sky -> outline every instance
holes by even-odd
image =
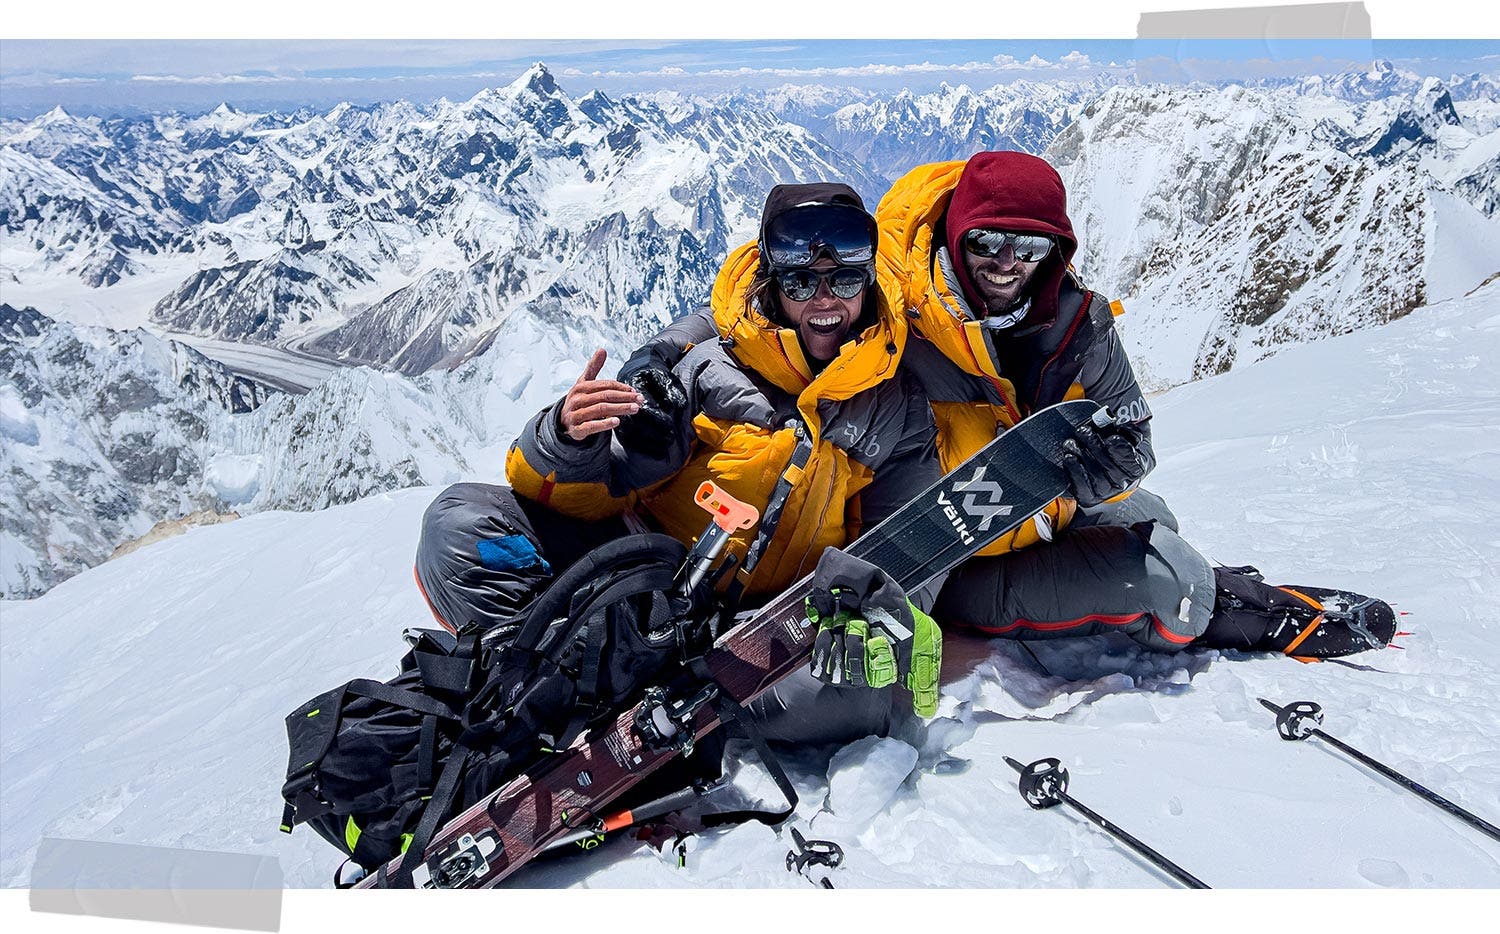
[[[1447,78],[1455,74],[1500,73],[1500,42],[1489,40],[1150,40],[1110,39],[908,40],[895,39],[729,40],[513,39],[509,40],[307,39],[0,39],[0,116],[25,119],[59,106],[73,113],[105,115],[149,111],[203,112],[223,103],[251,111],[394,100],[466,99],[483,88],[507,84],[534,62],[544,62],[566,92],[579,96],[597,88],[613,94],[671,89],[697,93],[795,83],[852,85],[885,92],[906,87],[922,93],[944,83],[986,87],[1019,79],[1050,80],[1136,74],[1154,80],[1235,79],[1348,71],[1382,58],[1413,72]]]

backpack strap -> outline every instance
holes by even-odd
[[[771,750],[749,712],[721,688],[713,694],[712,702],[721,723],[727,729],[735,729],[749,740],[787,802],[785,807],[779,810],[747,809],[714,813],[703,817],[703,826],[710,827],[741,823],[750,820],[773,826],[782,822],[793,814],[799,802],[798,794],[780,761]],[[705,684],[718,684],[701,655],[688,663],[689,670]]]
[[[445,818],[459,787],[460,780],[469,763],[472,750],[461,742],[455,743],[435,789],[423,812],[422,817],[407,844],[401,860],[394,871],[388,872],[388,863],[382,863],[377,872],[377,887],[390,888],[414,888],[413,872],[422,862],[429,844]]]
[[[795,431],[797,442],[787,466],[778,479],[763,512],[756,537],[747,551],[745,559],[726,591],[727,605],[731,608],[737,607],[749,580],[776,531],[793,487],[802,477],[813,450],[811,434],[800,421],[791,418],[786,425]]]
[[[607,641],[623,600],[635,596],[669,592],[676,582],[677,567],[660,560],[654,554],[643,554],[643,566],[619,573],[600,589],[591,588],[574,595],[568,618],[574,621],[570,633],[583,626],[586,633],[579,674],[575,682],[577,695],[569,724],[548,744],[557,748],[567,747],[584,729],[597,712],[600,676]],[[555,659],[560,653],[561,647],[548,647],[547,656]]]
[[[560,618],[566,618],[577,594],[590,584],[632,563],[659,560],[675,569],[684,559],[685,549],[676,539],[657,533],[629,536],[607,543],[583,556],[559,576],[539,595],[526,612],[526,622],[505,650],[514,654],[529,653],[551,656],[571,638],[570,634],[561,636],[553,632],[553,623]]]
[[[333,810],[320,796],[315,772],[336,739],[345,707],[354,697],[366,697],[423,714],[423,740],[430,771],[436,752],[436,722],[438,718],[461,722],[460,713],[441,701],[369,679],[355,679],[306,703],[287,717],[289,735],[297,738],[291,744],[291,753],[295,767],[291,768],[282,792],[286,800],[280,829],[289,834],[296,824],[310,820]],[[429,730],[431,735],[431,750],[425,746]]]

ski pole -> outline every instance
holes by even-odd
[[[1068,773],[1057,758],[1040,759],[1025,766],[1006,755],[1005,761],[1020,774],[1019,785],[1021,796],[1034,809],[1045,809],[1061,804],[1066,804],[1131,848],[1158,868],[1172,876],[1188,888],[1206,889],[1210,887],[1148,846],[1076,800],[1067,794]]]
[[[807,873],[807,868],[814,865],[827,867],[830,871],[837,868],[844,860],[844,850],[835,842],[824,840],[807,840],[794,826],[791,831],[795,846],[786,854],[786,866],[789,871],[801,875],[809,881],[826,889],[836,888],[827,875],[816,881]]]
[[[1316,736],[1402,787],[1413,792],[1496,840],[1500,840],[1500,828],[1483,819],[1380,762],[1368,756],[1315,726],[1310,726],[1305,722],[1311,720],[1313,724],[1321,724],[1323,717],[1321,705],[1307,701],[1301,701],[1282,707],[1262,698],[1257,698],[1262,705],[1277,715],[1277,730],[1282,739],[1291,741],[1304,740],[1311,736]]]

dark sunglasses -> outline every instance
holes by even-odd
[[[762,257],[769,267],[787,269],[809,266],[825,251],[841,264],[858,265],[873,261],[878,234],[874,219],[863,210],[845,204],[818,204],[793,208],[774,218],[765,228],[760,246]]]
[[[1000,255],[1007,246],[1011,248],[1016,261],[1028,263],[1041,261],[1049,254],[1053,246],[1051,238],[1043,235],[1023,234],[987,229],[975,229],[967,232],[963,238],[963,245],[966,251],[979,257],[992,257]]]
[[[820,283],[826,280],[831,293],[839,299],[854,299],[869,284],[871,277],[867,268],[842,266],[826,270],[801,269],[779,270],[774,271],[774,279],[781,294],[790,300],[800,302],[811,300],[817,293]]]

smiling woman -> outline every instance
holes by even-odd
[[[861,270],[840,266],[834,260],[824,257],[806,269],[779,272],[773,281],[780,294],[779,308],[786,320],[796,328],[804,350],[815,367],[833,359],[859,313],[868,278]],[[796,300],[792,295],[807,295],[806,299]]]
[[[837,356],[846,336],[873,322],[876,312],[870,287],[874,282],[874,252],[877,241],[875,222],[845,186],[778,186],[768,199],[762,219],[762,232],[759,242],[761,264],[746,301],[764,308],[769,318],[792,325],[811,368],[817,371]]]
[[[711,329],[673,365],[636,368],[628,382],[598,378],[605,359],[601,349],[564,398],[532,419],[510,450],[506,475],[514,488],[464,483],[445,491],[427,512],[418,551],[417,576],[439,620],[457,631],[487,630],[512,616],[582,551],[626,534],[626,514],[688,544],[701,532],[704,518],[693,494],[706,479],[762,513],[759,527],[734,534],[728,546],[736,570],[720,588],[742,593],[749,608],[810,572],[826,549],[842,547],[938,479],[933,413],[911,377],[896,368],[908,327],[874,277],[876,225],[857,194],[845,184],[777,185],[766,199],[759,238],[731,252],[713,285]],[[791,741],[830,741],[888,732],[911,695],[904,689],[855,690],[820,682],[805,670],[756,702],[768,735]],[[506,535],[528,542],[527,561],[485,561],[478,545]]]

